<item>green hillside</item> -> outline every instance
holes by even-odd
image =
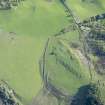
[[[10,10],[8,10],[0,11],[0,79],[2,79],[8,82],[13,89],[21,96],[24,101],[22,102],[28,103],[32,101],[33,97],[37,94],[38,90],[40,90],[41,86],[41,81],[39,71],[39,60],[43,50],[44,46],[45,43],[48,37],[54,34],[62,28],[66,26],[68,24],[68,20],[66,18],[65,13],[63,9],[63,6],[58,1],[54,1],[50,2],[41,0],[32,0],[30,1],[25,1],[22,3],[17,7]]]
[[[105,74],[104,75],[105,66],[101,60],[104,59],[105,55],[104,44],[105,44],[104,23],[105,20],[103,20],[105,17],[99,19],[99,16],[103,16],[100,14],[104,14],[104,8],[103,1],[94,1],[94,0],[90,2],[85,0],[84,1],[68,0],[65,1],[61,0],[61,2],[65,9],[66,13],[69,18],[70,22],[69,27],[70,28],[66,27],[53,37],[49,38],[46,44],[45,50],[41,61],[41,73],[45,86],[50,93],[52,93],[58,100],[58,105],[104,105],[105,103],[105,97],[104,93],[105,89],[104,83],[105,84],[104,80]],[[43,102],[42,98],[43,105],[50,105],[55,103],[53,102],[49,103]],[[77,22],[81,22],[85,20],[84,19],[89,22],[86,25],[84,21],[82,24]],[[94,21],[88,19],[92,17],[93,18],[94,16]],[[49,99],[50,94],[48,94],[47,98]],[[88,35],[90,35],[90,39],[89,40]],[[41,105],[41,103],[39,100],[39,104]]]
[[[104,48],[105,40],[105,0],[26,0],[20,1],[14,6],[11,2],[11,0],[3,2],[5,1],[1,0],[0,3],[0,20],[0,80],[6,81],[13,90],[18,94],[21,99],[22,103],[25,105],[32,103],[32,105],[105,105],[105,94],[104,96],[105,88],[105,78],[104,80],[105,75],[104,73],[105,67],[104,63],[105,53],[105,46]],[[4,9],[4,7],[9,5],[11,7]]]

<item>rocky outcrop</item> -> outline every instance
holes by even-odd
[[[23,0],[0,0],[0,10],[8,10],[15,6],[19,6],[18,5],[21,1],[25,1]]]

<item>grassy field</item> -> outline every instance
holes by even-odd
[[[67,3],[70,8],[72,8],[72,10],[74,13],[75,14],[77,15],[75,16],[79,16],[80,20],[83,20],[92,16],[94,16],[98,14],[104,13],[105,11],[104,12],[105,8],[105,5],[104,0],[96,0],[92,2],[94,3],[90,2],[88,1],[90,0],[85,0],[83,3],[82,0],[77,0],[79,1],[75,0],[67,0]]]
[[[10,86],[22,97],[24,103],[28,103],[32,101],[32,100],[40,89],[42,84],[39,72],[39,66],[38,62],[41,55],[46,41],[49,36],[53,35],[68,24],[68,20],[66,18],[64,10],[62,6],[58,1],[54,1],[50,2],[42,0],[33,0],[29,1],[27,0],[20,4],[18,7],[11,10],[5,11],[0,11],[0,79],[7,81]]]
[[[49,36],[51,36],[57,33],[63,28],[69,24],[70,25],[62,4],[57,0],[50,1],[44,0],[26,0],[17,7],[10,10],[4,11],[0,11],[0,79],[2,79],[8,82],[8,83],[16,92],[18,94],[22,97],[22,101],[27,104],[31,102],[32,100],[36,95],[42,86],[42,82],[39,71],[39,60],[44,48],[46,42]],[[79,34],[77,30],[75,31],[71,31],[55,38],[53,37],[50,41],[47,51],[46,56],[47,54],[46,65],[46,69],[50,78],[50,82],[59,89],[64,92],[68,94],[74,95],[78,90],[78,88],[89,83],[90,77],[90,72],[89,72],[87,67],[84,67],[84,62],[81,60],[83,56],[80,51],[73,48],[69,45],[73,42],[77,42],[78,45],[79,43]],[[105,5],[104,0],[97,0],[94,4],[87,2],[89,1],[83,2],[80,1],[82,0],[67,0],[67,3],[69,7],[73,10],[73,12],[79,16],[81,20],[88,18],[88,17],[103,13],[104,13]],[[51,54],[53,50],[55,54],[55,55]],[[95,78],[94,76],[94,79],[98,77],[97,73]],[[100,78],[104,81],[103,77],[99,77]],[[72,85],[70,84],[74,84],[74,80],[76,85]],[[73,24],[71,21],[71,25]],[[77,54],[79,53],[80,55]],[[63,79],[60,78],[62,77]]]

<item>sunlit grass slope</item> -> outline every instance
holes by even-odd
[[[71,47],[71,43],[76,41],[76,42],[79,46],[79,36],[78,31],[70,31],[70,33],[67,33],[60,36],[51,38],[49,42],[49,44],[46,51],[45,64],[45,72],[48,77],[48,84],[49,82],[54,86],[60,91],[67,95],[75,95],[79,88],[84,85],[88,84],[90,80],[90,73],[88,67],[83,63],[87,61],[82,61],[83,55],[78,51],[80,50]]]
[[[63,7],[62,6],[58,1],[55,1],[49,2],[45,0],[26,0],[18,6],[18,7],[11,10],[6,11],[0,11],[0,29],[1,27],[0,34],[0,79],[7,81],[10,86],[21,96],[24,101],[22,102],[28,103],[32,100],[37,93],[41,86],[41,80],[39,72],[39,65],[38,63],[44,47],[44,45],[48,37],[49,36],[54,34],[68,24]]]

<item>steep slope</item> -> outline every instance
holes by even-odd
[[[103,13],[105,9],[103,7],[98,9],[97,7],[101,5],[97,2],[92,2],[92,4],[88,1],[84,1],[84,2],[89,4],[88,7],[90,6],[90,8],[92,11],[86,14],[85,13],[88,9],[85,3],[83,6],[82,1],[72,1],[68,2],[61,0],[61,2],[64,6],[66,10],[67,14],[67,18],[68,16],[70,20],[70,28],[66,27],[66,28],[61,30],[60,32],[53,37],[49,38],[46,44],[42,59],[41,58],[40,65],[41,75],[43,79],[44,85],[48,92],[52,94],[58,101],[59,102],[55,104],[62,105],[104,105],[105,103],[105,98],[104,91],[105,93],[105,88],[104,83],[105,85],[104,79],[105,75],[100,75],[97,71],[95,67],[96,66],[93,62],[93,59],[94,61],[96,57],[91,57],[95,55],[90,51],[90,53],[89,54],[88,49],[94,50],[94,48],[90,48],[96,46],[95,49],[98,50],[98,45],[101,48],[99,52],[102,53],[104,52],[104,43],[105,43],[104,36],[104,30],[105,28],[102,28],[102,27],[104,23],[102,25],[101,19],[95,19],[95,21],[89,21],[89,23],[85,24],[83,24],[77,22],[81,22],[85,19],[93,16],[97,18],[98,15],[100,18],[102,11]],[[38,103],[34,102],[34,105],[43,105],[47,105],[47,104],[44,100],[42,104],[39,100]],[[90,35],[91,37],[89,44],[90,44],[90,41],[94,46],[90,45],[89,47],[87,43],[88,35]],[[84,13],[79,10],[77,6],[83,7]],[[93,38],[100,38],[95,40],[98,42],[96,45]],[[91,36],[90,32],[93,32],[94,32],[94,34],[92,33],[93,37]],[[75,7],[77,7],[77,10],[74,10]],[[54,105],[54,102],[52,102],[51,105]],[[102,69],[98,66],[100,71]],[[39,95],[35,98],[38,99]],[[104,1],[98,1],[101,3]],[[48,95],[47,99],[49,99],[50,100]],[[95,5],[94,8],[92,5]],[[99,36],[101,37],[96,37]]]

